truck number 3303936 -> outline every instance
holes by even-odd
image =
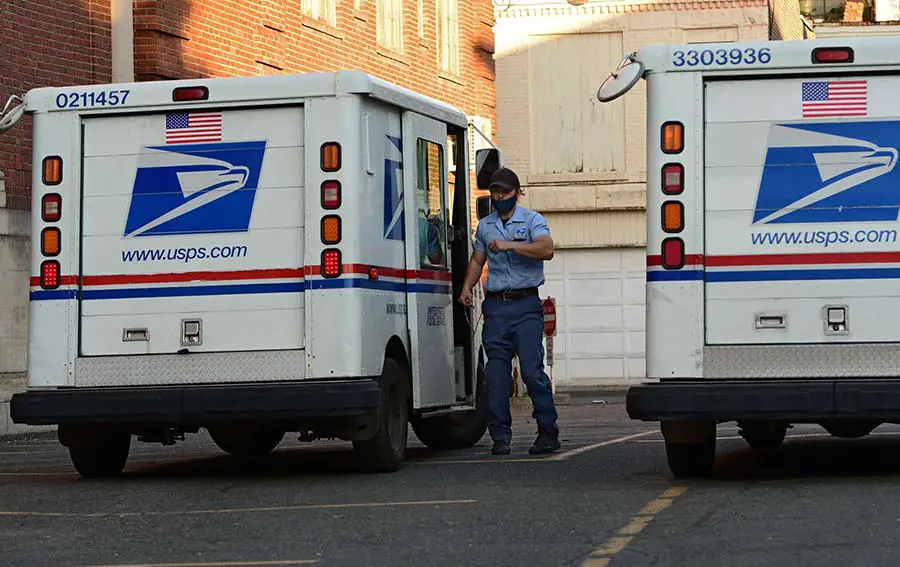
[[[762,48],[758,49],[750,48],[741,49],[737,48],[727,49],[721,48],[717,49],[687,50],[677,50],[673,52],[673,63],[675,67],[703,65],[708,66],[712,65],[767,64],[771,61],[771,52],[769,48]]]
[[[118,106],[124,104],[130,92],[129,90],[123,89],[121,90],[75,92],[65,93],[65,92],[58,94],[55,101],[58,108],[89,108],[99,106]]]

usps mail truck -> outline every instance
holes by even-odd
[[[12,397],[11,414],[14,423],[55,425],[78,473],[87,477],[120,474],[127,460],[132,439],[170,444],[204,427],[222,450],[237,456],[262,456],[273,450],[290,431],[304,439],[350,440],[362,471],[395,471],[403,465],[409,423],[420,440],[434,449],[464,448],[478,443],[487,426],[479,311],[456,302],[472,247],[468,122],[461,110],[357,71],[338,72],[33,89],[4,119],[5,130],[24,113],[33,116],[33,237],[27,390]],[[480,156],[483,180],[499,163],[497,149]]]
[[[628,56],[597,92],[599,100],[610,103],[644,78],[647,108],[647,162],[646,382],[628,390],[627,409],[630,418],[660,422],[671,472],[678,477],[710,475],[714,465],[717,423],[734,421],[750,447],[778,447],[792,424],[818,424],[835,437],[861,438],[883,423],[900,423],[900,169],[897,156],[900,149],[900,37],[651,46]]]

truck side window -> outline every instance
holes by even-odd
[[[417,145],[417,196],[420,267],[447,267],[446,250],[447,218],[445,205],[446,199],[446,165],[443,149],[441,145],[419,138]]]

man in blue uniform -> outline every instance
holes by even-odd
[[[544,283],[543,262],[553,258],[554,246],[547,223],[542,215],[516,203],[521,191],[517,175],[509,168],[500,168],[491,176],[490,191],[494,211],[479,222],[476,232],[474,250],[468,266],[466,279],[459,299],[464,305],[472,306],[471,289],[480,277],[484,264],[488,263],[485,299],[482,306],[484,321],[482,339],[487,355],[486,374],[489,402],[489,432],[494,443],[491,451],[495,454],[509,454],[511,433],[510,403],[512,359],[514,351],[518,356],[523,378],[533,404],[533,416],[537,422],[538,436],[529,452],[533,454],[551,453],[560,447],[557,414],[548,375],[544,372],[543,325],[543,309],[537,288]]]

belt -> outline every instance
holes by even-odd
[[[490,291],[485,291],[485,298],[498,299],[505,301],[523,299],[532,296],[538,296],[538,287],[525,288],[527,289],[509,290],[496,292]]]

